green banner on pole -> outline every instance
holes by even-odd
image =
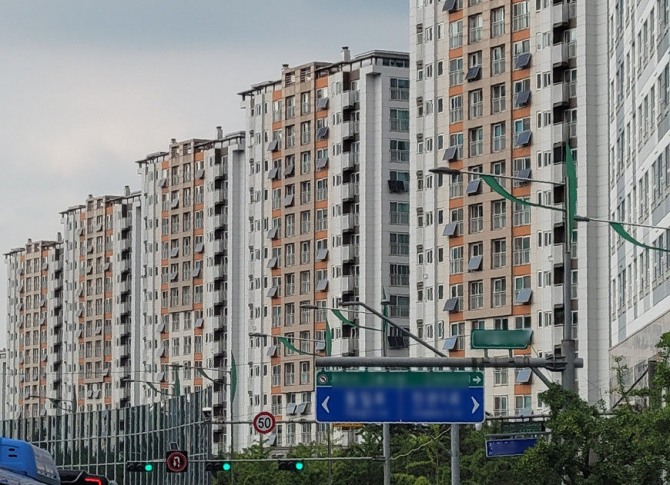
[[[325,352],[326,356],[331,356],[332,354],[332,341],[333,337],[331,328],[326,318],[326,328],[324,337],[325,339]]]
[[[566,176],[567,226],[566,241],[568,243],[572,241],[572,236],[575,225],[575,219],[577,199],[577,185],[576,170],[571,148],[569,144],[566,144],[566,166],[565,164]]]
[[[344,316],[340,310],[336,309],[331,309],[331,311],[344,325],[348,325],[354,327],[358,327],[358,325]]]
[[[231,404],[234,400],[236,395],[237,383],[237,368],[235,359],[234,354],[231,353],[231,357],[230,380],[230,388]]]
[[[500,184],[496,179],[495,176],[484,174],[479,175],[483,181],[495,192],[507,199],[518,204],[526,206],[537,207],[545,209],[555,210],[562,211],[563,209],[557,207],[549,206],[531,202],[527,200],[521,199],[514,196],[504,188]]]
[[[643,243],[637,240],[624,229],[622,223],[610,222],[610,225],[614,231],[627,241],[635,245],[643,248],[657,251],[670,252],[670,250],[663,248],[651,246]]]

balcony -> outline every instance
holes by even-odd
[[[226,223],[226,215],[222,213],[214,215],[214,225],[216,229],[223,228],[225,227]]]
[[[569,48],[568,43],[562,42],[561,43],[552,45],[552,58],[553,66],[556,67],[566,66],[568,64],[569,56]]]
[[[349,275],[347,276],[343,276],[341,280],[341,289],[342,293],[347,293],[354,292],[357,285],[356,279],[354,275]]]
[[[359,131],[359,123],[354,121],[347,121],[342,124],[342,139],[353,138]]]
[[[214,164],[212,167],[212,171],[214,178],[221,178],[226,176],[227,174],[227,165],[226,165],[222,163],[217,163],[219,164]]]
[[[341,101],[342,109],[349,109],[354,107],[356,100],[356,91],[344,91],[341,95]]]
[[[350,183],[346,183],[342,184],[342,201],[346,201],[353,200],[355,197],[357,193],[357,189],[354,183],[348,182]]]
[[[569,24],[570,16],[570,11],[568,1],[561,2],[563,3],[555,4],[552,8],[552,23],[554,29],[558,28],[565,27]]]
[[[350,244],[342,246],[342,259],[344,263],[350,262],[354,262],[357,257],[358,259],[359,251],[358,246],[353,245]]]
[[[563,83],[552,84],[552,99],[554,107],[565,106],[569,106],[570,91],[568,83],[562,82]]]
[[[353,231],[354,230],[356,226],[356,222],[354,214],[346,214],[341,217],[342,223],[342,231],[345,232]]]
[[[130,261],[126,259],[120,262],[119,269],[121,273],[124,273],[130,271],[130,266],[131,268]]]
[[[122,293],[126,293],[130,291],[131,284],[130,283],[130,279],[122,279],[119,286],[121,294]]]
[[[553,143],[555,144],[567,141],[569,138],[570,132],[570,128],[568,123],[563,122],[561,123],[555,123],[552,128],[553,132],[552,135],[553,139]]]
[[[357,356],[359,353],[359,337],[349,337],[343,339],[341,343],[341,351],[343,356]]]
[[[217,239],[213,241],[213,249],[215,254],[225,253],[226,246],[225,241],[222,239]]]
[[[342,155],[342,167],[343,171],[349,170],[353,170],[356,168],[355,157],[353,152],[344,152]]]

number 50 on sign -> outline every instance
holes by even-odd
[[[276,421],[274,415],[269,412],[265,411],[259,413],[255,416],[253,421],[253,425],[256,431],[261,434],[267,434],[273,431],[276,425]]]

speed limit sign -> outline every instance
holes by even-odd
[[[276,423],[274,415],[266,411],[258,413],[253,420],[253,425],[256,431],[261,434],[267,434],[273,431],[275,427]]]

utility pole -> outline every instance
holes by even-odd
[[[390,425],[387,421],[382,424],[382,442],[384,462],[384,485],[391,485],[391,455],[390,432]],[[382,336],[382,357],[387,358],[388,348],[387,327],[386,322],[384,322]]]
[[[573,209],[571,205],[573,202],[570,195],[571,191],[567,160],[564,169],[564,215],[563,219],[565,234],[564,239],[563,286],[564,318],[563,339],[561,343],[561,353],[566,359],[566,366],[562,378],[562,385],[564,389],[572,392],[576,392],[575,385],[576,381],[575,360],[576,356],[575,347],[575,343],[572,333],[572,293],[571,289],[572,267],[572,253],[571,249],[573,228],[570,214]],[[566,153],[570,158],[572,154]],[[566,151],[571,150],[567,146]]]

